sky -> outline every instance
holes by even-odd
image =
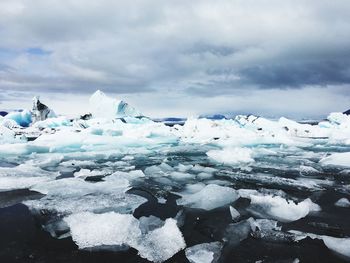
[[[346,0],[253,0],[192,0],[146,0],[120,1],[109,0],[0,0],[0,109],[30,108],[33,95],[40,95],[42,101],[59,113],[66,114],[74,112],[81,113],[88,111],[87,101],[90,95],[98,89],[111,96],[127,101],[145,114],[154,117],[177,116],[192,116],[217,113],[228,114],[249,113],[274,117],[285,116],[295,118],[317,118],[326,116],[330,112],[350,109],[350,1]]]

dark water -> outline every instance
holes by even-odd
[[[343,197],[349,198],[348,188],[342,186],[350,185],[350,176],[341,174],[341,169],[333,168],[322,168],[322,174],[313,175],[305,178],[326,179],[335,183],[324,190],[316,191],[309,191],[299,187],[292,186],[275,181],[261,180],[258,174],[270,174],[280,178],[300,178],[299,171],[290,168],[301,166],[305,160],[297,155],[286,154],[272,157],[257,158],[251,170],[246,171],[230,167],[219,167],[213,179],[224,181],[236,189],[246,188],[255,189],[283,190],[289,197],[301,199],[310,198],[321,207],[322,211],[290,223],[279,223],[282,227],[282,231],[294,230],[336,237],[350,237],[350,208],[335,207],[334,202]],[[111,251],[93,251],[79,250],[70,237],[61,239],[54,238],[47,232],[43,230],[46,214],[32,214],[21,201],[40,198],[44,195],[27,190],[0,192],[0,262],[106,262],[149,262],[137,256],[137,251],[133,249],[121,252]],[[136,218],[153,215],[163,219],[176,216],[183,209],[183,224],[180,228],[188,247],[198,244],[222,240],[232,219],[227,206],[208,211],[180,207],[176,203],[177,196],[173,191],[180,190],[184,187],[181,183],[173,185],[172,191],[164,190],[164,185],[151,179],[146,179],[142,181],[136,181],[129,193],[145,197],[148,201],[135,210],[134,214]],[[307,238],[298,242],[292,242],[277,240],[269,240],[258,238],[249,233],[246,238],[239,242],[231,241],[223,247],[221,262],[293,262],[296,258],[303,262],[348,262],[349,260],[329,250],[321,240]],[[191,152],[175,152],[166,154],[170,165],[182,164],[200,164],[204,166],[210,166],[204,153],[195,150]],[[160,164],[164,156],[151,155],[140,156],[129,162],[137,168],[142,170],[151,165]],[[250,201],[244,198],[240,198],[232,204],[241,214],[240,222],[252,216],[248,209]],[[183,251],[181,251],[166,262],[188,262]],[[156,196],[162,194],[167,200],[165,204],[158,203]],[[73,173],[65,173],[61,177],[71,177]],[[103,160],[98,164],[103,166]],[[249,177],[248,174],[257,176]]]

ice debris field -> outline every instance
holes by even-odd
[[[0,220],[3,211],[19,204],[26,207],[36,222],[39,233],[44,233],[54,240],[67,240],[75,246],[75,250],[92,255],[109,251],[110,255],[128,255],[128,262],[190,262],[194,263],[213,262],[341,262],[350,260],[350,116],[340,113],[331,113],[325,120],[311,124],[303,124],[283,117],[277,120],[241,115],[231,119],[212,120],[204,118],[188,118],[183,124],[167,123],[152,120],[127,103],[109,97],[98,91],[91,96],[85,115],[69,118],[58,114],[34,97],[32,110],[14,111],[0,117]],[[11,247],[0,252],[0,257],[10,257]]]

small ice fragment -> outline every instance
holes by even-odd
[[[200,244],[190,247],[185,250],[185,254],[190,263],[214,263],[218,262],[219,259],[221,254],[221,250],[223,246],[221,242],[213,242],[209,243],[204,243]]]
[[[232,219],[232,220],[236,220],[239,216],[240,218],[240,214],[234,207],[230,206],[229,208]]]
[[[346,198],[342,198],[338,200],[335,204],[336,206],[341,207],[350,207],[350,201]]]

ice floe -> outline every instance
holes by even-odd
[[[221,250],[223,245],[221,242],[213,242],[209,243],[204,243],[193,246],[186,249],[185,252],[187,259],[192,263],[214,263],[218,262],[219,259],[221,254]]]
[[[231,148],[233,149],[226,148],[228,149],[218,150],[212,150],[207,152],[208,157],[217,162],[220,163],[228,165],[234,165],[242,163],[250,163],[255,161],[252,157],[252,150],[247,148]]]
[[[226,187],[213,184],[209,184],[203,188],[199,191],[191,194],[183,193],[181,199],[177,200],[178,204],[193,208],[197,208],[207,210],[211,210],[231,203],[238,199],[239,197],[235,190],[229,187]]]
[[[127,214],[120,214],[113,212],[100,214],[96,214],[89,212],[84,212],[71,215],[63,219],[69,226],[73,241],[82,249],[103,246],[127,246],[136,247],[139,239],[141,236],[141,231],[139,227],[139,221],[131,215]]]
[[[295,221],[306,216],[311,212],[317,212],[321,210],[320,206],[312,202],[309,198],[297,203],[293,202],[295,201],[285,199],[279,196],[266,195],[254,194],[250,194],[249,197],[251,201],[249,211],[255,215],[264,218],[270,218],[278,220],[282,222],[288,222]]]

